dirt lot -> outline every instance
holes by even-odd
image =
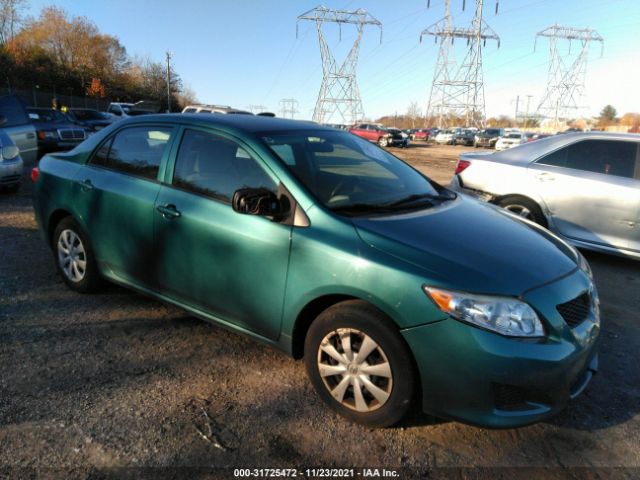
[[[0,194],[0,405],[0,477],[23,477],[34,473],[44,477],[80,478],[109,476],[138,478],[179,477],[233,477],[233,470],[208,470],[223,467],[405,467],[403,478],[432,474],[436,476],[526,478],[546,467],[551,477],[634,478],[640,471],[640,262],[588,253],[601,294],[603,318],[600,371],[588,390],[563,413],[551,421],[516,430],[490,431],[451,422],[441,422],[417,413],[396,429],[369,430],[334,416],[317,398],[305,376],[303,364],[245,338],[193,318],[182,311],[114,286],[97,295],[79,295],[68,290],[55,272],[52,257],[36,230],[27,181],[18,195]],[[437,147],[418,144],[406,150],[393,150],[442,183],[449,180],[461,147]],[[205,441],[196,429],[208,434],[204,410],[211,419],[214,442]]]

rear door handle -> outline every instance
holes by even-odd
[[[87,192],[92,190],[94,189],[94,185],[92,183],[90,179],[85,179],[84,181],[80,182],[80,187],[83,192]]]
[[[170,204],[167,204],[167,205],[155,207],[157,211],[162,214],[165,219],[172,219],[177,218],[181,216],[181,214],[174,205]]]

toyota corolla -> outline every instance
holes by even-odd
[[[97,290],[105,279],[179,306],[201,318],[272,345],[304,361],[311,382],[326,404],[350,420],[372,426],[387,426],[399,421],[413,404],[434,415],[488,427],[514,427],[538,421],[557,413],[586,387],[596,369],[600,303],[589,266],[578,251],[538,225],[440,186],[381,148],[351,134],[305,122],[241,115],[209,116],[183,114],[145,116],[121,121],[97,133],[71,152],[46,155],[34,171],[36,217],[62,279],[73,290],[84,293]]]

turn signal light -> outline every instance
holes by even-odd
[[[35,183],[37,180],[39,176],[40,172],[38,167],[34,167],[31,171],[31,179],[32,183]]]

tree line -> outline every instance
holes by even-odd
[[[43,8],[36,19],[22,16],[27,7],[26,0],[0,0],[0,85],[10,90],[30,90],[37,87],[43,90],[62,92],[79,96],[86,96],[114,101],[133,102],[141,100],[153,100],[159,102],[163,111],[167,108],[166,64],[151,59],[130,55],[117,37],[101,32],[93,21],[81,16],[71,16],[62,8],[51,6]],[[190,89],[185,87],[178,73],[170,66],[171,79],[170,86],[172,110],[179,111],[185,104],[196,103],[195,95]]]

